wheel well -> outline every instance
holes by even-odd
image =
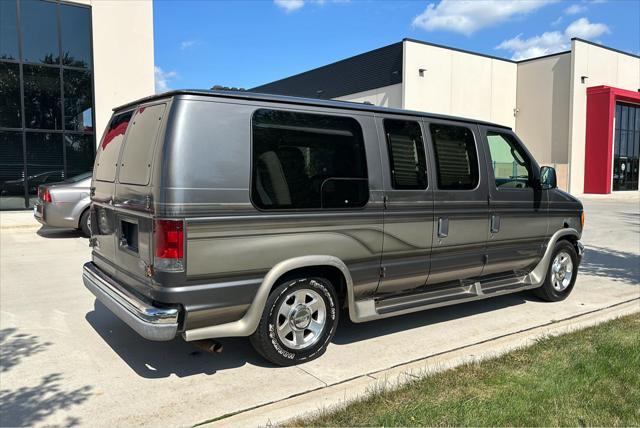
[[[576,236],[572,235],[565,235],[561,237],[560,237],[557,242],[566,241],[572,244],[576,251],[577,254],[578,252],[578,239]]]
[[[82,210],[78,218],[77,228],[79,229],[82,227],[81,224],[82,216],[90,209],[91,205],[88,205],[87,207]]]
[[[346,280],[341,270],[333,266],[322,265],[318,266],[310,266],[298,268],[287,272],[278,278],[274,283],[270,291],[270,292],[284,282],[295,279],[305,277],[321,277],[327,279],[334,286],[341,307],[346,305],[347,293]]]

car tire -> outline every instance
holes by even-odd
[[[286,281],[275,288],[268,297],[264,310],[256,330],[250,337],[250,341],[257,352],[267,360],[279,366],[290,366],[310,361],[323,355],[337,328],[339,316],[338,300],[334,287],[326,278],[310,277]]]
[[[536,296],[546,301],[553,302],[564,300],[571,292],[574,286],[577,277],[578,263],[578,258],[577,253],[573,244],[565,240],[560,240],[555,246],[543,285],[533,291]]]
[[[90,237],[91,235],[90,220],[90,210],[86,209],[82,214],[80,218],[79,224],[79,228],[85,237]]]

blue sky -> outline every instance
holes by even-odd
[[[640,0],[584,0],[570,1],[536,0],[424,1],[342,0],[270,0],[246,1],[200,0],[196,1],[156,0],[154,4],[154,24],[156,83],[156,91],[180,88],[208,88],[216,84],[248,88],[282,78],[399,41],[407,37],[502,57],[520,59],[569,49],[570,37],[580,37],[638,55],[640,51]]]

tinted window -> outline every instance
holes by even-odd
[[[473,189],[477,186],[479,178],[477,156],[473,134],[469,128],[459,126],[432,124],[430,128],[437,168],[438,188],[446,190],[466,190]]]
[[[25,123],[27,128],[46,129],[62,129],[60,79],[60,69],[51,67],[31,65],[23,65],[24,85]]]
[[[393,120],[384,120],[384,127],[386,135],[392,178],[392,186],[396,189],[425,189],[427,186],[426,165],[424,148],[420,126],[417,122]]]
[[[258,110],[253,116],[253,148],[252,199],[259,208],[276,209],[339,208],[364,206],[368,200],[368,186],[364,143],[360,126],[357,121],[351,118],[267,110]]]
[[[65,65],[87,68],[91,68],[91,19],[90,21],[91,12],[89,8],[62,4],[61,3],[60,8],[61,39],[63,56],[61,61]]]
[[[64,145],[66,160],[66,176],[70,176],[72,177],[92,170],[94,159],[94,147],[95,147],[93,135],[64,134]]]
[[[132,120],[120,161],[121,165],[119,176],[119,182],[124,183],[141,185],[145,185],[149,183],[153,154],[156,143],[157,137],[165,107],[165,103],[148,107],[142,107],[138,109]]]
[[[16,0],[5,0],[0,2],[0,59],[12,59],[17,60],[19,59],[17,30],[17,21]]]
[[[48,173],[58,172],[62,175],[64,167],[64,158],[62,140],[62,135],[58,134],[37,132],[26,132],[27,172],[29,176],[33,176]]]
[[[19,71],[19,64],[6,63],[0,62],[0,127],[6,127],[19,128],[22,126],[20,113],[21,109],[20,100]]]
[[[60,53],[58,43],[57,18],[57,5],[52,2],[48,2],[37,0],[21,0],[21,25],[23,45],[23,61],[30,62],[52,64],[58,64]]]
[[[63,72],[65,129],[70,130],[85,131],[92,130],[92,86],[91,73],[87,71],[69,70],[64,68]]]
[[[25,204],[25,195],[24,164],[22,138],[22,132],[16,132],[0,131],[0,209],[11,209],[24,208]]]
[[[133,112],[129,111],[121,114],[115,115],[112,119],[105,133],[98,149],[95,174],[97,180],[113,182],[115,180],[116,166],[121,146]]]
[[[522,188],[531,187],[531,181],[530,166],[527,161],[527,157],[522,150],[519,145],[511,135],[489,132],[487,136],[490,152],[496,187],[501,188]]]

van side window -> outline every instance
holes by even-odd
[[[511,135],[489,131],[487,135],[495,181],[497,188],[532,188],[531,181],[530,165],[526,156],[519,145]]]
[[[439,124],[431,124],[430,129],[434,150],[437,170],[438,188],[445,190],[472,190],[478,185],[479,178],[477,154],[473,134],[468,127]]]
[[[386,135],[392,178],[392,185],[394,189],[427,189],[426,162],[421,130],[418,122],[385,119],[383,123]]]
[[[118,114],[113,117],[108,127],[98,148],[98,152],[96,156],[95,174],[96,180],[111,182],[115,181],[116,169],[121,146],[127,129],[133,113],[133,111],[129,111],[124,113]]]
[[[253,142],[251,199],[257,207],[265,209],[320,209],[362,207],[367,203],[369,196],[365,150],[361,127],[354,118],[261,109],[255,112],[252,121]]]

